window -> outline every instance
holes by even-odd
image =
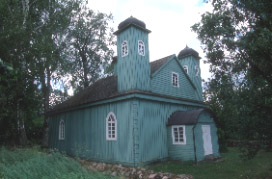
[[[129,55],[128,54],[128,42],[127,41],[123,41],[122,46],[121,44],[121,49],[122,57]]]
[[[188,74],[188,66],[186,65],[183,66],[185,72]]]
[[[64,120],[61,120],[59,124],[59,140],[64,140],[65,138],[65,125]]]
[[[196,76],[199,76],[199,67],[197,66],[195,66]]]
[[[145,46],[143,41],[141,40],[139,40],[138,43],[138,51],[139,55],[144,56],[145,56]]]
[[[106,120],[106,139],[109,140],[117,140],[117,121],[115,116],[114,113],[110,112],[107,117]]]
[[[185,145],[186,143],[185,127],[186,126],[181,125],[177,126],[172,126],[172,134],[173,144],[175,144],[180,145],[178,144]]]
[[[179,87],[179,77],[178,73],[172,72],[172,85],[175,87]]]

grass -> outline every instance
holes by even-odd
[[[170,172],[176,174],[189,174],[193,175],[195,179],[224,179],[255,178],[259,178],[272,179],[272,152],[260,152],[254,159],[245,161],[241,160],[239,152],[237,148],[230,148],[228,152],[221,155],[225,161],[216,163],[217,162],[203,162],[197,165],[192,162],[188,162],[180,163],[174,161],[170,161],[151,165],[147,166],[146,168],[153,170],[157,172],[161,171],[162,172]]]
[[[3,146],[0,150],[0,179],[62,179],[95,179],[110,178],[110,177],[97,172],[91,172],[82,167],[79,162],[73,159],[69,158],[64,155],[57,152],[52,152],[50,153],[42,151],[38,147],[23,149],[19,149],[9,150]]]

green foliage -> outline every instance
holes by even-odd
[[[272,43],[272,14],[271,12],[272,4],[270,0],[264,0],[260,1],[252,0],[212,0],[211,2],[214,8],[212,13],[204,13],[200,22],[191,27],[197,34],[202,43],[207,56],[207,60],[211,65],[209,70],[213,73],[213,77],[207,84],[206,99],[212,109],[216,112],[218,119],[220,148],[225,146],[227,139],[238,139],[245,143],[246,150],[243,150],[246,155],[250,156],[263,146],[268,149],[272,149],[272,84]]]
[[[268,152],[261,151],[254,159],[245,161],[241,159],[238,148],[229,148],[228,152],[221,154],[224,159],[224,162],[202,162],[197,165],[192,162],[185,162],[181,164],[180,162],[170,161],[162,163],[147,166],[147,168],[158,172],[162,171],[163,172],[169,172],[177,174],[191,174],[196,179],[216,179],[245,178],[268,178],[272,177],[272,169],[271,171],[272,163],[271,159],[272,153]]]
[[[52,152],[48,154],[36,149],[16,149],[12,151],[3,147],[0,150],[0,178],[11,179],[19,178],[22,179],[35,179],[39,178],[48,179],[54,178],[59,179],[82,179],[87,178],[89,179],[109,178],[101,174],[93,172],[91,173],[81,166],[79,162],[64,156],[57,152]]]

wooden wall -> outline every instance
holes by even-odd
[[[203,141],[202,134],[202,125],[210,125],[211,135],[211,139],[213,147],[213,155],[218,156],[219,156],[219,147],[218,142],[217,129],[215,124],[211,116],[208,112],[204,111],[205,112],[202,112],[199,118],[198,123],[195,128],[195,136],[197,161],[199,161],[203,160],[205,156],[204,155]]]
[[[117,52],[118,56],[117,67],[115,71],[118,77],[118,92],[128,91],[133,89],[147,91],[150,89],[150,70],[149,59],[148,38],[148,34],[132,26],[125,30],[117,36]],[[121,52],[121,45],[124,40],[128,41],[128,45],[129,51],[128,56],[122,57]],[[145,45],[145,56],[138,55],[138,40],[142,40]]]
[[[199,100],[196,89],[194,89],[192,85],[186,76],[186,75],[179,65],[178,63],[179,62],[174,59],[171,60],[171,61],[162,68],[157,73],[152,76],[151,83],[151,92],[167,95],[178,97],[180,97],[190,99]],[[172,72],[175,72],[179,74],[179,87],[174,87],[172,84]]]
[[[199,100],[203,100],[202,93],[202,88],[201,73],[200,64],[200,60],[196,59],[192,56],[189,56],[181,59],[179,59],[179,63],[180,63],[182,67],[187,64],[189,73],[188,74],[192,81],[195,85],[197,89],[197,95],[199,99]],[[198,66],[199,68],[199,76],[196,76],[195,66]]]
[[[77,156],[96,161],[106,161],[110,163],[114,163],[116,162],[127,165],[134,166],[134,151],[133,144],[134,146],[133,132],[133,114],[131,113],[133,106],[130,100],[119,102],[111,103],[94,107],[69,112],[51,117],[49,121],[49,142],[50,148],[56,148],[70,155]],[[113,112],[117,119],[117,141],[106,141],[106,118],[109,112]],[[65,140],[58,140],[59,122],[62,118],[65,122]]]

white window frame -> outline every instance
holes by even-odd
[[[173,125],[172,128],[172,141],[174,145],[186,145],[186,136],[185,125]],[[179,128],[183,127],[181,128],[183,128],[183,141],[180,141],[180,132]],[[176,142],[175,134],[174,130],[176,127],[178,134],[178,142]]]
[[[179,87],[179,74],[175,72],[172,72],[171,74],[171,78],[172,86],[177,87]],[[176,79],[174,79],[174,75],[176,75]]]
[[[196,73],[194,74],[197,76],[199,76],[200,70],[198,66],[196,64],[195,69]]]
[[[138,40],[138,54],[142,56],[145,56],[145,45],[143,41],[142,40]]]
[[[124,57],[128,55],[129,51],[128,46],[128,42],[125,40],[124,40],[121,45],[121,53],[122,57]]]
[[[65,138],[65,124],[64,120],[60,120],[59,125],[59,140],[64,140]]]
[[[189,74],[189,69],[187,65],[184,65],[183,68],[186,73]]]
[[[117,139],[117,120],[115,114],[112,112],[111,112],[107,115],[106,120],[106,140],[111,141],[116,141]],[[114,120],[114,122],[109,122],[110,115],[111,116],[112,116]],[[114,137],[112,137],[113,131],[113,126],[114,128]],[[114,126],[112,125],[113,123],[114,125]],[[110,127],[110,131],[109,129]]]

